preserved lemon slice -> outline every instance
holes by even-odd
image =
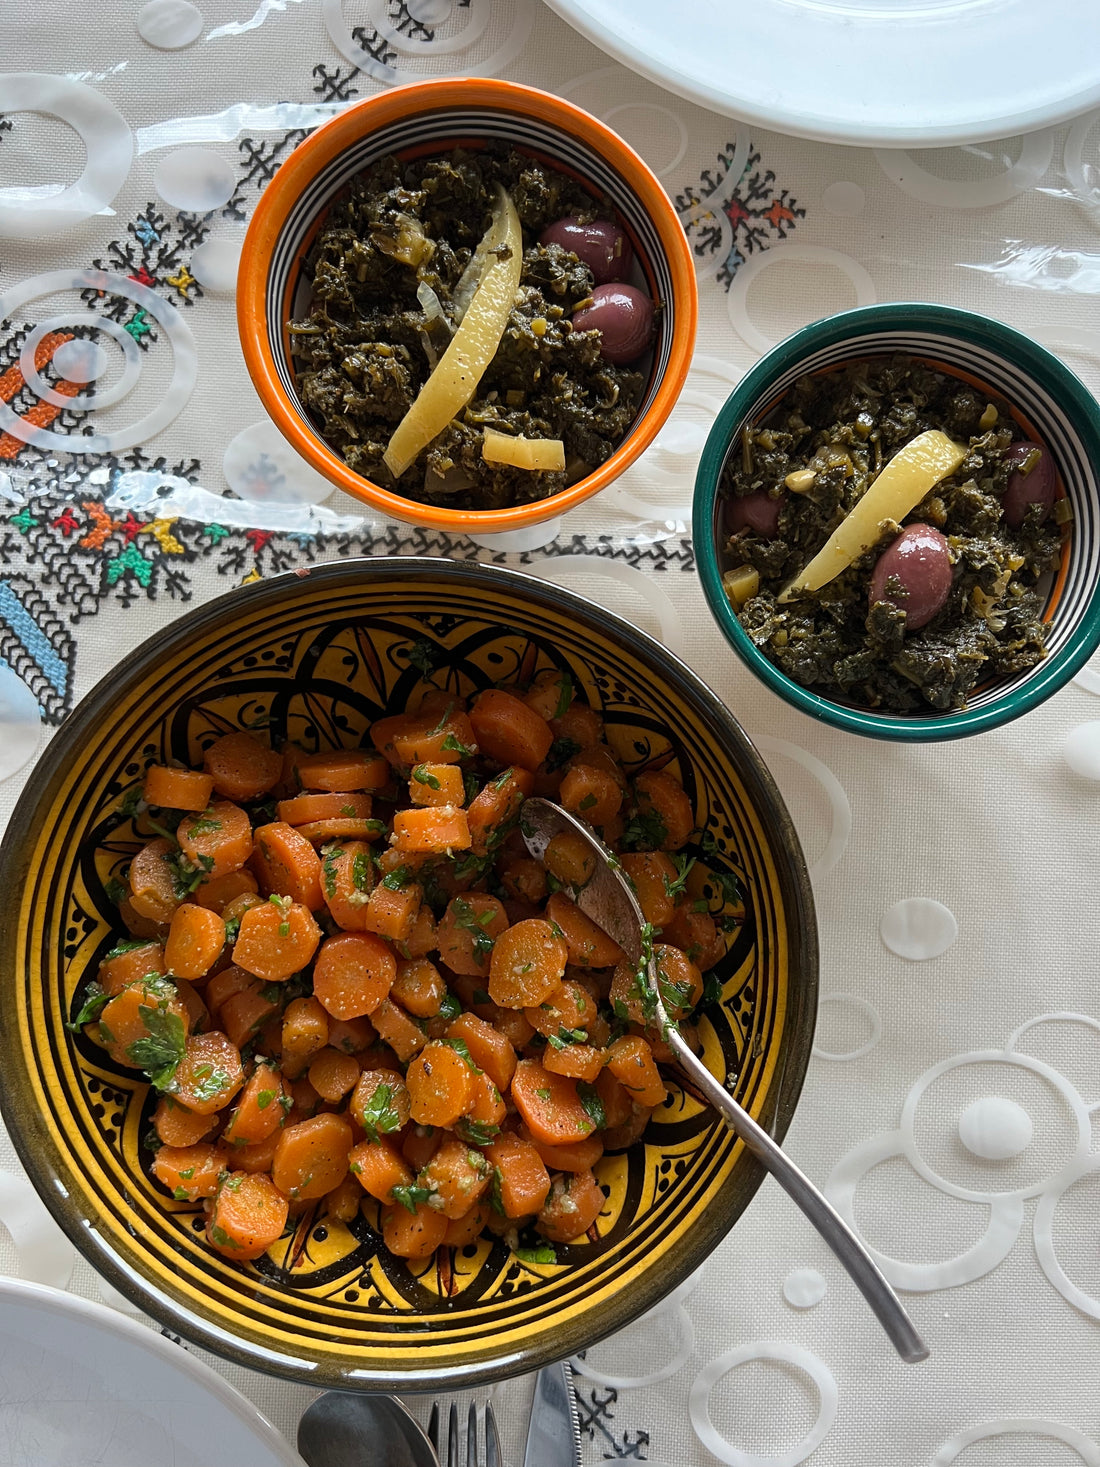
[[[894,456],[801,573],[780,593],[779,603],[787,602],[803,591],[815,591],[826,585],[877,542],[884,521],[901,521],[937,483],[951,474],[964,459],[968,450],[938,430],[929,430],[917,436]]]
[[[485,462],[503,464],[522,469],[535,471],[564,470],[565,466],[564,442],[559,439],[528,439],[522,436],[510,436],[488,427],[484,430],[482,457]]]
[[[470,400],[499,346],[518,287],[522,263],[522,233],[515,206],[506,191],[499,186],[492,220],[484,240],[487,262],[479,286],[449,346],[394,432],[382,459],[397,479],[424,449]]]

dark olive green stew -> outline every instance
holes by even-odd
[[[290,322],[300,398],[328,442],[353,470],[411,500],[470,510],[498,509],[544,499],[591,473],[616,450],[638,411],[646,377],[634,364],[648,351],[656,308],[646,293],[625,282],[634,261],[630,243],[608,200],[593,198],[570,178],[506,146],[491,143],[482,151],[452,153],[407,163],[384,157],[359,176],[330,212],[305,262],[313,297],[307,316]],[[474,339],[465,356],[476,361],[469,393],[441,387],[448,348],[462,329]],[[516,272],[498,287],[489,280],[494,268],[512,261]],[[450,404],[433,420],[424,405],[435,397]],[[419,415],[425,420],[415,429],[406,421]],[[523,261],[513,260],[517,240]],[[496,317],[489,298],[497,291]]]
[[[1056,469],[1048,449],[1027,439],[1007,403],[915,360],[897,356],[865,360],[796,382],[761,422],[747,426],[730,453],[722,483],[725,588],[750,639],[787,677],[821,695],[900,714],[963,708],[975,685],[1031,667],[1045,655],[1045,578],[1058,566],[1070,506],[1057,492]],[[954,472],[942,479],[900,520],[883,519],[876,542],[820,588],[780,599],[896,454],[931,428],[944,433],[965,453]]]

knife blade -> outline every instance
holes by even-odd
[[[580,1429],[570,1367],[565,1362],[539,1370],[537,1377],[522,1467],[580,1467]]]

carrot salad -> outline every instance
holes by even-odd
[[[229,1259],[246,1262],[266,1252],[308,1206],[347,1223],[362,1209],[393,1255],[412,1260],[475,1241],[485,1229],[512,1241],[529,1225],[550,1245],[596,1237],[605,1198],[593,1170],[603,1154],[635,1143],[667,1093],[660,1069],[669,1052],[647,1021],[644,984],[614,942],[579,910],[572,896],[591,875],[591,854],[577,838],[559,837],[540,864],[527,856],[517,825],[523,800],[534,792],[556,798],[618,850],[651,929],[666,1008],[685,1021],[704,996],[704,972],[726,953],[724,926],[688,881],[694,817],[690,799],[671,773],[653,768],[629,777],[606,741],[600,715],[574,697],[569,675],[549,669],[525,689],[489,689],[469,702],[432,689],[416,712],[387,716],[371,725],[371,747],[308,754],[294,745],[275,751],[254,732],[229,732],[206,748],[202,770],[154,764],[144,775],[142,827],[156,832],[131,860],[119,912],[129,932],[104,958],[72,1021],[119,1065],[144,1071],[157,1091],[151,1171],[171,1199],[203,1206],[209,1247]]]

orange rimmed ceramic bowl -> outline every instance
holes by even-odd
[[[336,486],[390,518],[457,534],[515,532],[562,514],[611,484],[651,443],[675,405],[690,366],[698,318],[696,278],[689,245],[666,191],[644,161],[613,130],[571,103],[538,89],[496,79],[462,78],[420,82],[381,93],[351,107],[310,135],[286,160],[263,192],[247,232],[238,278],[238,324],[246,365],[265,408],[296,451]],[[294,363],[286,325],[307,298],[303,280],[305,255],[320,218],[356,175],[387,153],[403,158],[484,146],[490,140],[503,140],[581,181],[595,196],[608,195],[631,240],[637,269],[658,309],[652,351],[639,366],[648,373],[639,411],[613,455],[589,475],[549,498],[500,510],[475,511],[421,503],[384,488],[354,471],[323,438],[297,393]]]

